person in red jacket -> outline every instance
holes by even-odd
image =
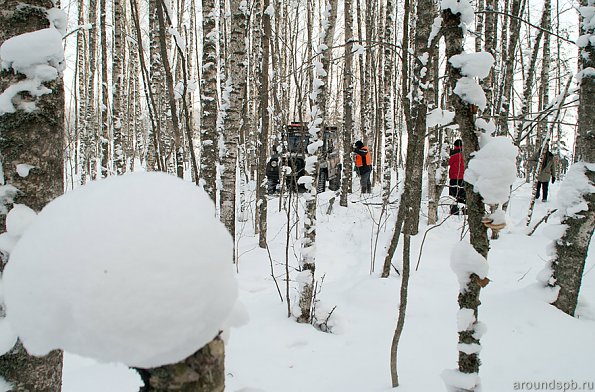
[[[460,210],[459,211],[458,203],[466,204],[466,195],[464,187],[464,179],[465,164],[462,149],[462,139],[457,139],[454,143],[454,149],[450,151],[449,168],[449,177],[450,181],[449,186],[449,195],[455,198],[456,202],[455,204],[451,205],[451,214],[458,214]]]

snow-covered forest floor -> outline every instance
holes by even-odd
[[[259,247],[250,222],[240,227],[238,277],[240,296],[250,315],[248,324],[232,330],[226,348],[226,390],[236,392],[285,392],[318,391],[367,392],[390,390],[389,351],[396,322],[401,278],[393,272],[388,280],[379,277],[396,215],[396,208],[392,206],[378,231],[380,204],[378,195],[362,201],[358,192],[350,196],[349,208],[339,208],[338,197],[330,215],[326,214],[333,192],[326,192],[319,197],[318,208],[316,274],[320,287],[317,297],[318,318],[322,320],[334,309],[328,323],[333,333],[323,333],[309,325],[298,324],[287,316],[287,304],[281,300],[271,273],[271,262],[281,293],[285,298],[285,242],[287,219],[284,211],[278,212],[278,197],[270,198],[268,236],[270,254]],[[585,382],[595,383],[595,259],[592,245],[584,276],[576,318],[571,318],[548,304],[536,279],[548,256],[550,221],[540,225],[532,236],[528,236],[524,223],[529,205],[530,185],[517,182],[508,210],[508,225],[492,243],[488,259],[490,284],[482,290],[479,320],[488,326],[482,341],[480,374],[484,391],[500,392],[517,390],[520,382],[575,382],[581,388]],[[440,226],[428,231],[422,250],[422,240],[428,228],[426,217],[421,217],[420,234],[412,238],[412,267],[406,323],[399,350],[400,392],[444,391],[441,372],[457,367],[457,296],[459,288],[456,275],[450,270],[450,254],[464,227],[464,216],[451,216]],[[137,391],[140,381],[134,372],[115,364],[103,364],[67,354],[65,358],[63,392],[125,391]],[[559,182],[550,186],[550,202],[537,202],[532,224],[539,221],[556,203]],[[288,253],[291,272],[294,277],[299,249],[293,227]],[[375,272],[370,273],[372,253],[378,232]],[[448,202],[444,196],[439,223],[448,216]],[[399,269],[402,258],[400,245],[393,261]],[[292,281],[290,295],[295,297],[297,285]],[[422,252],[419,269],[415,270],[421,248]]]

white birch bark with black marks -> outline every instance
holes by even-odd
[[[322,137],[327,119],[327,109],[328,87],[334,34],[337,16],[338,0],[326,0],[321,24],[320,43],[315,51],[317,55],[313,61],[314,69],[314,78],[310,97],[312,101],[311,121],[308,125],[308,131],[310,135],[310,143],[307,148],[308,152],[306,159],[307,174],[306,185],[309,191],[305,196],[306,201],[300,264],[301,273],[298,279],[300,283],[299,302],[300,315],[296,318],[298,322],[307,323],[312,322],[312,303],[314,292],[315,266],[316,256],[316,231],[317,189],[319,169],[319,159],[322,153]]]
[[[394,123],[392,83],[393,79],[392,76],[394,72],[393,61],[393,49],[390,44],[393,42],[394,32],[394,17],[395,7],[392,0],[387,0],[386,7],[386,16],[384,36],[384,40],[386,44],[384,47],[384,85],[383,87],[384,93],[382,110],[384,123],[384,148],[385,154],[383,172],[383,201],[386,205],[390,200],[392,184],[393,158],[395,123]]]
[[[125,171],[124,137],[123,134],[124,125],[123,100],[124,76],[123,78],[125,40],[124,13],[124,8],[121,0],[113,0],[113,42],[112,65],[112,113],[113,135],[113,164],[115,175],[122,175]]]
[[[246,57],[246,48],[245,44],[247,21],[247,10],[242,0],[233,0],[229,3],[231,8],[230,16],[231,34],[228,46],[229,54],[227,64],[227,75],[226,80],[229,99],[224,128],[224,144],[221,173],[222,184],[221,195],[221,220],[235,240],[236,205],[236,175],[239,137],[242,125],[242,110],[247,80]]]
[[[353,43],[354,39],[353,34],[353,0],[344,0],[345,52],[343,82],[343,109],[344,113],[343,136],[343,164],[340,203],[341,206],[347,207],[348,200],[347,198],[352,189],[352,168],[353,164],[352,153],[353,122],[354,92],[353,63]]]
[[[217,180],[218,148],[217,119],[218,115],[217,92],[217,77],[218,65],[217,48],[218,34],[217,25],[218,9],[216,0],[202,0],[203,28],[203,50],[202,65],[201,92],[202,109],[201,118],[201,140],[200,177],[205,190],[213,201],[217,202]]]
[[[467,205],[470,242],[475,251],[487,260],[489,248],[489,241],[487,235],[487,229],[481,221],[485,213],[485,206],[480,195],[474,192],[473,186],[465,182],[465,188],[467,196]],[[464,158],[468,167],[473,158],[472,154],[480,148],[475,127],[474,111],[469,103],[453,92],[450,99],[455,111],[455,122],[459,127],[462,137],[464,149]],[[442,11],[444,37],[445,37],[447,58],[463,53],[463,43],[464,35],[461,26],[461,14],[454,15],[449,8]],[[472,273],[466,286],[459,294],[458,298],[459,308],[463,310],[472,310],[475,320],[478,320],[478,308],[480,304],[479,296],[483,282],[477,274]],[[459,351],[458,371],[465,374],[475,374],[479,372],[480,362],[478,352],[469,352]],[[464,345],[468,344],[479,345],[479,335],[473,327],[464,331],[459,331],[459,344]],[[452,67],[449,62],[447,68],[449,91],[453,91],[458,80],[463,76],[458,68]],[[475,391],[475,386],[470,390]]]
[[[100,112],[100,122],[99,131],[97,135],[98,144],[99,148],[98,152],[100,168],[100,174],[101,178],[107,177],[109,173],[110,160],[109,141],[110,137],[109,133],[108,114],[108,109],[110,104],[109,95],[109,88],[107,42],[107,4],[106,0],[100,0],[99,5],[100,19],[99,17],[100,43],[101,75],[101,97],[99,110]]]
[[[267,248],[267,238],[268,204],[266,188],[266,164],[269,148],[269,132],[270,124],[269,101],[269,94],[270,82],[269,78],[270,56],[270,39],[272,32],[269,10],[270,0],[264,0],[261,18],[261,51],[259,98],[259,113],[260,123],[259,127],[258,148],[257,191],[256,196],[257,200],[258,220],[259,247],[263,248]]]
[[[555,243],[555,257],[551,262],[553,279],[555,286],[559,287],[558,297],[553,304],[559,309],[568,314],[574,316],[578,300],[586,260],[595,225],[595,176],[595,48],[589,41],[595,39],[595,25],[583,16],[588,14],[587,7],[595,7],[595,0],[581,0],[579,10],[584,13],[580,20],[580,33],[583,44],[580,49],[579,68],[580,91],[579,89],[578,128],[574,165],[581,169],[590,185],[589,190],[581,195],[589,208],[571,216],[564,216],[561,223],[567,225],[566,233]]]
[[[391,358],[390,362],[392,386],[396,388],[399,384],[397,368],[397,349],[404,326],[405,320],[409,279],[410,259],[410,237],[418,232],[419,217],[421,204],[422,178],[424,139],[426,131],[426,120],[428,92],[426,90],[429,78],[434,42],[429,39],[436,10],[433,0],[419,0],[417,6],[417,12],[414,41],[414,52],[413,77],[411,93],[411,113],[405,112],[408,128],[408,138],[405,180],[407,184],[401,197],[399,206],[398,223],[402,221],[404,238],[403,252],[403,276],[401,281],[400,302],[397,324],[391,346]],[[387,255],[383,272],[390,271],[390,263],[396,247],[391,245],[393,254]],[[396,225],[392,242],[396,241],[401,232],[401,225]]]

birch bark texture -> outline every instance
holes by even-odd
[[[583,193],[582,198],[586,201],[588,209],[572,216],[563,217],[562,223],[568,226],[561,239],[557,241],[555,247],[556,255],[552,263],[553,277],[556,285],[560,288],[554,306],[573,317],[575,312],[588,250],[595,226],[595,74],[595,47],[589,43],[595,36],[595,24],[590,20],[592,16],[587,17],[590,8],[595,6],[595,0],[582,0],[579,10],[582,16],[580,26],[580,32],[586,44],[581,47],[580,54],[580,68],[579,77],[580,83],[578,117],[578,131],[575,155],[576,162],[572,165],[580,169],[588,182],[587,191]]]
[[[269,14],[270,0],[264,0],[261,22],[261,46],[262,50],[260,67],[261,77],[260,81],[259,102],[260,131],[258,140],[259,144],[258,148],[259,154],[258,161],[257,184],[258,231],[259,235],[259,245],[262,249],[267,247],[267,231],[268,203],[266,195],[266,181],[265,176],[268,147],[270,121],[269,104],[269,91],[270,83],[269,78],[270,56],[270,42],[272,33],[271,22],[271,15]]]
[[[422,185],[424,138],[427,129],[426,125],[427,101],[428,95],[426,89],[429,72],[430,62],[435,43],[431,33],[434,18],[437,14],[433,0],[418,0],[414,38],[414,63],[410,111],[406,112],[408,132],[407,157],[405,180],[407,184],[401,197],[397,222],[387,257],[383,269],[383,277],[387,277],[391,262],[401,230],[401,223],[404,236],[403,255],[403,273],[401,282],[399,311],[395,332],[392,339],[390,365],[392,386],[396,388],[399,384],[397,368],[397,354],[398,346],[404,327],[407,304],[410,264],[410,237],[418,232]]]
[[[479,149],[479,143],[475,128],[474,114],[471,105],[454,92],[457,81],[463,76],[460,69],[454,67],[449,63],[447,67],[448,82],[451,93],[450,100],[455,111],[455,121],[458,125],[462,136],[464,151],[465,161],[468,166],[473,158],[473,153]],[[489,241],[487,235],[487,229],[481,221],[485,213],[485,206],[480,195],[474,192],[473,186],[465,182],[465,188],[467,195],[467,203],[470,243],[477,253],[487,260],[489,248]],[[443,29],[446,46],[446,56],[448,60],[456,55],[463,53],[463,45],[464,33],[462,27],[461,13],[454,14],[450,8],[442,9]],[[459,294],[458,299],[460,311],[472,311],[474,320],[478,320],[478,308],[480,304],[480,293],[483,282],[477,274],[471,273],[466,285]],[[464,374],[478,374],[480,365],[479,356],[477,350],[465,351],[459,350],[458,371]],[[459,347],[469,347],[465,345],[479,345],[480,334],[473,327],[463,331],[459,331]],[[477,385],[470,390],[479,390]]]
[[[301,272],[299,277],[300,287],[299,307],[300,311],[297,321],[303,323],[312,323],[312,302],[314,294],[316,229],[317,191],[319,168],[319,161],[322,155],[321,147],[323,143],[322,136],[327,119],[327,92],[330,71],[333,41],[337,15],[338,0],[326,0],[321,24],[320,43],[316,51],[320,60],[313,60],[314,76],[310,98],[312,99],[311,120],[308,126],[308,131],[310,135],[310,143],[307,148],[308,152],[306,159],[307,176],[310,182],[309,187],[309,192],[306,196],[305,213],[300,263]]]
[[[352,148],[353,122],[354,78],[353,77],[353,16],[353,0],[344,0],[345,45],[345,53],[343,81],[343,109],[344,113],[343,136],[343,163],[340,205],[344,207],[348,206],[348,195],[352,190],[352,167],[353,165],[351,152]]]
[[[23,204],[38,212],[49,202],[63,193],[64,151],[64,89],[61,76],[54,80],[42,84],[52,91],[36,98],[20,96],[24,102],[34,102],[36,110],[28,111],[18,109],[14,112],[0,115],[0,152],[3,174],[2,178],[3,190],[15,190],[4,194],[9,203]],[[0,376],[13,385],[13,391],[57,392],[61,390],[62,362],[62,351],[54,351],[44,357],[33,357],[28,355],[19,342],[11,351],[0,357]],[[0,0],[0,45],[8,39],[18,35],[50,27],[47,10],[54,8],[54,2],[49,0],[33,0],[24,5],[19,0]],[[4,92],[10,86],[23,79],[24,75],[15,72],[11,69],[0,70],[0,92]],[[18,164],[27,164],[33,167],[27,176],[21,176],[17,171]],[[8,255],[2,251],[0,266],[0,270],[4,269]],[[5,228],[5,211],[0,216],[0,227]],[[0,313],[4,314],[3,303]],[[12,207],[8,204],[1,209]]]
[[[239,137],[243,125],[242,120],[243,97],[245,96],[247,80],[246,53],[246,46],[247,10],[243,1],[239,0],[232,0],[230,4],[231,10],[230,16],[231,20],[231,35],[228,46],[229,54],[227,63],[226,92],[228,103],[224,126],[224,145],[222,157],[221,177],[222,181],[221,198],[221,220],[227,228],[231,235],[235,238],[236,204],[236,174]]]
[[[217,76],[218,68],[217,45],[219,35],[216,18],[219,14],[216,0],[202,0],[203,28],[203,45],[202,68],[201,91],[202,102],[201,129],[201,139],[200,176],[205,190],[216,204],[217,197],[217,188],[216,184],[217,176],[217,146],[218,142],[217,127],[218,108],[217,99]]]

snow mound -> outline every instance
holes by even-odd
[[[465,172],[464,179],[474,186],[474,191],[480,193],[486,204],[495,204],[507,202],[510,191],[510,187],[516,179],[516,157],[518,153],[518,149],[514,146],[511,140],[505,137],[496,137],[491,139],[478,151],[473,153],[473,157],[468,164],[468,168]]]
[[[483,279],[487,277],[489,267],[486,259],[474,249],[472,245],[466,242],[459,242],[454,248],[451,254],[451,260],[450,264],[453,271],[457,276],[461,293],[464,292],[472,274],[476,274],[479,278]],[[462,327],[464,323],[459,319],[459,327]]]
[[[459,68],[462,74],[468,77],[476,77],[483,79],[488,76],[495,60],[490,53],[483,51],[482,52],[472,53],[464,53],[450,57],[448,60],[454,68]]]
[[[218,334],[236,304],[237,290],[232,264],[232,243],[230,235],[216,218],[213,204],[205,192],[192,184],[163,173],[137,173],[94,182],[62,196],[49,203],[26,230],[14,249],[4,273],[5,300],[8,320],[31,355],[43,355],[56,348],[104,361],[121,362],[134,367],[153,367],[180,361],[195,352]]]

